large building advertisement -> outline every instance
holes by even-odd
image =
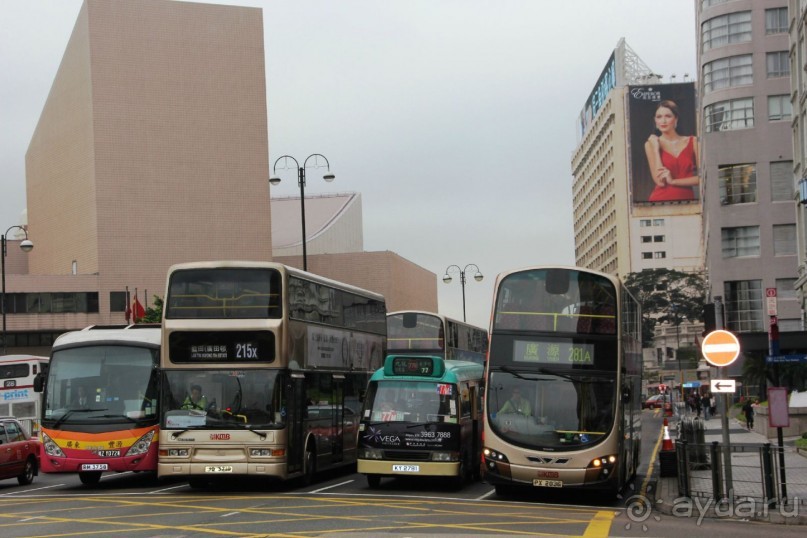
[[[645,86],[629,86],[627,91],[629,126],[628,137],[630,148],[630,165],[632,200],[635,205],[696,202],[699,197],[700,174],[696,114],[696,97],[694,83],[682,83]]]

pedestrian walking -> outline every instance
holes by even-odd
[[[754,421],[754,410],[752,400],[748,398],[742,408],[744,414],[746,419],[746,428],[749,430],[753,429]]]
[[[701,398],[701,407],[703,411],[705,421],[710,419],[711,404],[709,395],[705,393]]]
[[[716,398],[714,394],[713,393],[710,397],[710,410],[712,417],[716,416],[717,406],[717,402]]]

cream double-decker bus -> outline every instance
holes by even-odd
[[[639,462],[641,439],[641,318],[639,305],[618,279],[610,275],[577,267],[540,266],[502,273],[496,282],[491,329],[491,341],[486,373],[484,469],[487,482],[495,485],[497,492],[511,492],[518,486],[537,489],[580,488],[616,493],[635,475]]]
[[[202,487],[214,479],[236,475],[251,475],[310,481],[315,472],[356,462],[360,398],[373,372],[380,367],[386,352],[386,308],[383,296],[280,264],[267,262],[223,261],[178,264],[169,269],[163,316],[163,343],[161,365],[163,373],[162,412],[158,476],[187,476],[192,487]]]

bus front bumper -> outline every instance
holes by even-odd
[[[357,471],[363,474],[367,474],[387,476],[457,476],[459,472],[460,466],[460,462],[438,462],[375,460],[357,459]]]
[[[72,473],[94,471],[109,472],[154,471],[157,466],[157,451],[155,446],[146,453],[140,455],[105,458],[68,455],[68,457],[57,457],[42,453],[40,462],[42,473]]]
[[[484,480],[493,485],[506,485],[549,488],[573,488],[580,487],[596,489],[610,489],[616,481],[616,473],[603,474],[601,468],[550,468],[514,465],[495,462],[491,466],[491,462],[486,460],[484,467]]]
[[[210,478],[239,475],[244,476],[254,475],[261,476],[270,476],[284,479],[287,475],[287,466],[285,462],[274,463],[266,462],[257,463],[237,462],[228,463],[214,462],[205,463],[191,462],[165,462],[161,461],[157,467],[159,477],[200,476],[206,476]]]

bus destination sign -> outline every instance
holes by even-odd
[[[427,377],[433,376],[434,372],[434,363],[432,359],[427,357],[408,357],[401,356],[392,358],[392,364],[393,374],[396,375],[422,376]]]
[[[590,344],[556,340],[546,341],[533,341],[515,340],[513,361],[567,366],[572,365],[594,365],[594,345]]]

